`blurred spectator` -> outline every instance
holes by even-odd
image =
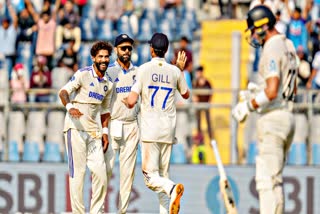
[[[284,34],[286,34],[287,30],[287,24],[281,20],[281,12],[282,11],[278,10],[275,15],[277,21],[275,27],[279,33]]]
[[[31,2],[27,4],[28,9],[34,20],[37,24],[37,34],[38,32],[36,43],[36,55],[39,55],[46,56],[48,63],[48,67],[52,69],[52,62],[53,56],[55,52],[55,42],[56,20],[56,12],[60,5],[60,0],[55,1],[55,7],[51,14],[50,0],[49,2],[49,6],[48,8],[44,8],[39,18],[39,14],[35,11],[33,6]],[[44,6],[47,4],[45,0],[44,5]]]
[[[75,40],[73,39],[71,39],[66,47],[63,51],[61,58],[60,57],[59,61],[61,64],[61,66],[69,68],[70,70],[74,72],[78,70],[78,59],[77,52],[74,51]],[[64,85],[63,83],[62,87]]]
[[[297,82],[298,86],[298,89],[306,89],[306,86],[311,73],[311,69],[310,64],[307,60],[306,58],[306,54],[304,52],[302,47],[299,47],[297,51],[297,55],[298,55],[300,61],[299,66]],[[297,102],[301,102],[306,101],[304,94],[302,93],[298,93],[295,100]],[[297,91],[299,92],[299,90]]]
[[[120,17],[123,13],[124,4],[124,0],[99,0],[96,10],[97,12],[97,17],[100,19],[107,19],[112,20],[115,24]],[[123,32],[118,32],[121,33],[125,33]]]
[[[37,30],[36,25],[36,24],[27,7],[20,12],[18,21],[18,25],[20,29],[20,31],[18,35],[17,42],[21,42],[19,41],[26,42],[32,42],[34,38],[35,34],[34,32]]]
[[[319,49],[320,41],[319,43],[320,37],[320,19],[319,19],[314,23],[312,31],[310,34],[310,40],[309,40],[311,48],[311,57],[309,58],[313,59],[316,53]]]
[[[302,88],[306,88],[306,85],[311,73],[311,69],[310,64],[307,60],[306,57],[306,55],[302,47],[298,47],[297,51],[297,55],[298,55],[300,61],[299,68],[298,77],[297,82],[298,80],[298,86]]]
[[[20,63],[19,63],[14,66],[11,80],[10,81],[10,86],[12,91],[11,96],[11,103],[24,103],[27,101],[27,97],[26,92],[29,88],[29,77],[28,73],[24,67],[24,65]]]
[[[15,63],[16,55],[16,43],[18,31],[18,18],[14,9],[11,4],[7,0],[7,7],[9,11],[11,19],[13,20],[11,20],[7,17],[3,18],[1,22],[0,31],[0,54],[2,54],[5,56],[7,69],[8,71],[9,79],[11,79],[12,68]]]
[[[79,12],[79,16],[83,15],[82,14],[83,8],[87,3],[87,0],[74,0],[74,3],[78,6]]]
[[[65,20],[73,26],[79,26],[80,18],[80,17],[76,8],[78,6],[74,5],[73,1],[69,0],[66,0],[62,7],[59,11],[58,13],[58,17],[61,25],[64,25],[60,22],[63,20],[65,21]]]
[[[189,72],[191,78],[191,82],[193,80],[193,76],[192,72],[193,68],[193,56],[192,52],[188,47],[189,43],[189,39],[185,36],[182,36],[179,43],[179,47],[174,51],[174,57],[171,62],[173,64],[175,64],[177,59],[178,53],[180,51],[184,51],[186,53],[187,59],[185,66],[185,70]]]
[[[30,81],[30,88],[33,89],[37,88],[44,89],[50,89],[52,84],[51,75],[49,68],[46,66],[47,62],[47,60],[45,56],[38,56],[36,59],[36,64],[33,69]],[[50,100],[50,93],[42,92],[44,93],[38,93],[36,94],[34,99],[31,97],[30,101],[41,102],[49,102]]]
[[[193,137],[192,155],[191,162],[193,164],[205,164],[206,162],[206,151],[204,143],[204,138],[201,132],[198,132],[196,136]]]
[[[80,27],[75,25],[68,20],[69,19],[64,18],[60,23],[57,28],[56,33],[56,47],[58,50],[61,49],[65,49],[65,47],[72,39],[74,43],[72,47],[74,52],[78,52],[80,47],[81,41],[81,32]]]
[[[305,20],[302,18],[301,13],[301,8],[297,7],[293,10],[292,17],[289,23],[288,28],[288,32],[287,37],[293,42],[294,46],[296,49],[300,46],[302,46],[304,51],[305,51],[306,54],[308,50],[307,44],[308,40],[308,33],[307,29],[305,25]]]
[[[73,76],[74,72],[73,70],[72,70],[68,67],[60,60],[57,64],[58,64],[56,67],[55,66],[51,72],[52,86],[51,88],[54,89],[58,90],[62,88],[70,79]],[[58,98],[58,94],[56,94],[51,97],[53,97],[52,101],[59,101],[60,103],[60,99],[56,99]]]
[[[208,134],[210,139],[213,139],[213,132],[212,128],[211,123],[210,109],[206,108],[202,109],[197,110],[197,129],[199,133],[202,133],[201,126],[202,121],[201,116],[201,112],[204,112],[205,114],[206,121]],[[210,83],[206,78],[203,73],[203,69],[204,70],[202,66],[199,66],[196,70],[196,77],[194,82],[193,89],[212,89],[212,87]],[[207,95],[194,95],[194,98],[193,98],[195,102],[204,103],[210,103],[211,101],[211,94]]]
[[[250,10],[256,6],[263,4],[264,5],[268,6],[273,12],[274,13],[276,12],[275,5],[274,7],[274,2],[271,0],[252,0],[249,6],[249,10]]]

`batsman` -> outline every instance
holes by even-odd
[[[285,163],[286,155],[292,141],[295,126],[294,119],[290,106],[296,91],[295,85],[298,65],[295,50],[291,41],[281,34],[275,29],[276,18],[269,8],[263,5],[259,5],[249,11],[247,17],[247,32],[249,33],[248,40],[251,45],[256,48],[262,47],[262,52],[259,64],[259,74],[258,89],[249,100],[244,100],[239,102],[232,111],[233,116],[238,122],[243,122],[251,111],[259,112],[260,116],[257,122],[258,150],[258,154],[256,158],[256,188],[259,194],[260,214],[280,214],[284,213],[284,204],[283,183],[282,174]]]

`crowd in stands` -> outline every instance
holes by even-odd
[[[166,57],[168,61],[175,63],[177,51],[182,49],[187,51],[188,60],[184,73],[189,87],[212,89],[210,83],[202,79],[204,69],[196,64],[191,45],[197,38],[195,33],[200,27],[195,8],[188,6],[187,1],[179,0],[161,0],[155,1],[139,0],[0,0],[0,18],[1,22],[0,31],[0,79],[7,78],[11,89],[10,102],[14,104],[22,104],[28,102],[54,102],[58,100],[50,92],[42,91],[36,94],[26,93],[30,89],[60,89],[70,78],[77,69],[91,64],[90,49],[92,43],[97,40],[106,40],[112,43],[116,35],[124,33],[135,39],[135,46],[132,56],[133,63],[139,66],[150,59],[148,42],[154,32],[162,32],[166,34],[171,42]],[[320,0],[305,0],[301,1],[287,0],[253,0],[250,4],[250,8],[257,4],[265,3],[272,8],[278,21],[275,27],[293,41],[300,59],[299,80],[299,87],[303,89],[320,89]],[[188,162],[205,163],[203,145],[204,133],[213,138],[213,128],[211,124],[209,111],[205,111],[208,130],[203,132],[198,122],[196,135],[191,137],[190,129],[186,128],[189,124],[189,113],[185,111],[178,111],[177,115],[179,122],[184,126],[178,126],[179,139],[183,139],[184,150],[187,154]],[[254,55],[252,70],[253,75],[258,70],[259,50]],[[48,120],[52,127],[50,132],[62,133],[61,128],[63,124],[55,125]],[[191,154],[186,151],[192,147],[191,142],[196,142],[195,146],[199,151],[199,155]],[[63,139],[45,136],[46,141],[63,143]],[[61,112],[53,112],[52,120],[63,119]],[[40,153],[46,153],[45,149],[53,149],[47,142],[45,148],[40,147]],[[21,115],[9,114],[9,117],[17,118],[22,125]],[[20,142],[17,142],[21,160],[23,150]],[[201,5],[210,6],[210,1],[201,1]],[[225,10],[221,9],[221,17],[228,17]],[[21,130],[24,135],[24,139],[28,139],[26,130]],[[205,100],[199,102],[210,102],[210,97],[206,96]],[[58,149],[62,154],[64,147],[60,145]],[[7,129],[14,129],[15,125],[9,125]],[[194,97],[193,102],[199,101],[199,97]],[[219,4],[222,8],[223,4],[219,0]],[[181,100],[177,99],[178,106]],[[192,102],[191,99],[183,102]],[[298,101],[304,98],[298,97]],[[7,139],[12,141],[17,139]],[[41,114],[41,118],[45,116]],[[32,137],[28,140],[32,141]]]

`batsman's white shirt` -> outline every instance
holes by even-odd
[[[62,88],[72,95],[72,102],[74,106],[80,110],[83,114],[79,119],[72,118],[69,114],[66,114],[64,130],[65,132],[69,129],[75,129],[83,131],[90,131],[94,132],[99,130],[99,125],[96,120],[96,117],[99,111],[102,115],[110,112],[110,102],[112,94],[112,83],[106,77],[100,78],[98,76],[95,72],[93,66],[89,66],[81,69],[77,71],[67,84]]]
[[[165,58],[153,58],[152,60],[142,65],[138,69],[137,80],[135,84],[133,85],[131,90],[137,93],[141,96],[141,141],[147,142],[173,143],[175,135],[176,119],[175,94],[177,90],[182,94],[186,93],[188,89],[187,84],[181,71],[177,67],[166,62]]]
[[[136,79],[137,71],[137,67],[131,63],[128,70],[123,70],[117,61],[116,61],[110,65],[107,70],[107,74],[109,78],[109,80],[113,82],[113,87],[114,87],[112,96],[111,101],[111,120],[117,120],[130,122],[136,120],[139,110],[139,105],[135,105],[135,108],[129,109],[120,101],[124,98],[127,97],[131,90],[132,85],[135,83]]]
[[[277,98],[273,100],[262,108],[262,113],[271,111],[270,110],[287,108],[287,102],[283,98],[282,93],[284,85],[285,78],[290,69],[291,61],[289,60],[297,60],[289,55],[292,54],[295,56],[295,51],[292,42],[285,37],[285,35],[280,34],[270,38],[264,45],[261,56],[259,64],[259,77],[261,78],[259,82],[259,88],[265,88],[266,84],[266,79],[274,76],[279,77],[280,81]]]

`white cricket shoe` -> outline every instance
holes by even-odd
[[[172,214],[177,214],[179,213],[180,205],[180,199],[182,196],[184,191],[184,187],[183,184],[176,184],[173,189],[171,195],[169,210],[169,213]]]

